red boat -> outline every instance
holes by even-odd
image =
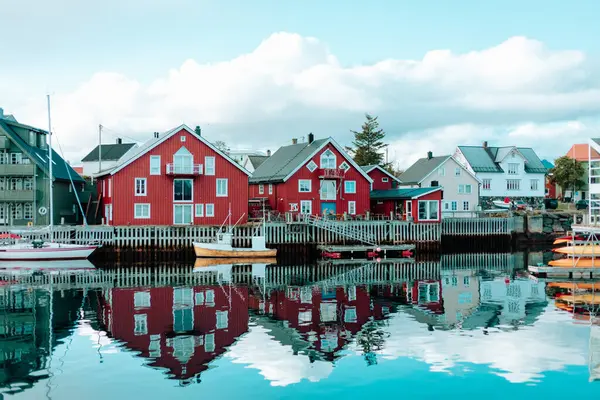
[[[322,253],[322,257],[325,258],[336,259],[340,259],[341,257],[341,253],[337,252],[331,252],[323,251]]]
[[[401,252],[402,257],[409,258],[413,257],[414,254],[412,250],[405,250]]]

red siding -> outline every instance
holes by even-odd
[[[248,175],[227,159],[218,154],[187,131],[183,129],[112,176],[112,198],[103,197],[103,204],[113,204],[113,213],[112,225],[174,225],[174,204],[192,204],[193,225],[217,225],[224,222],[231,204],[232,218],[234,223],[243,215],[241,223],[246,223],[248,215]],[[166,174],[166,165],[173,162],[173,156],[181,147],[185,147],[193,156],[193,164],[202,164],[206,173],[205,156],[215,156],[215,176],[200,175],[193,177],[193,202],[173,202],[173,179],[178,178],[189,178],[184,176],[173,177]],[[150,219],[134,219],[134,203],[150,203]],[[214,204],[214,217],[195,217],[194,204]],[[216,197],[216,179],[228,178],[228,197]],[[147,196],[135,196],[135,178],[147,178]],[[151,155],[160,155],[161,175],[150,175],[150,159]],[[180,141],[182,136],[186,138],[184,142]],[[206,205],[203,212],[206,216]]]
[[[412,199],[412,215],[414,219],[414,222],[433,223],[439,223],[441,220],[441,213],[442,193],[441,189],[434,192],[423,196],[422,196],[417,199]],[[423,221],[419,220],[419,214],[418,209],[419,201],[423,201],[426,200],[438,200],[438,219],[434,221]]]
[[[372,190],[387,190],[395,188],[395,180],[389,177],[389,176],[378,169],[373,169],[368,174],[373,180]],[[387,182],[382,181],[387,178]]]
[[[371,209],[373,214],[378,215],[390,216],[392,211],[397,214],[402,214],[402,219],[406,221],[407,215],[407,207],[406,203],[409,202],[412,204],[412,215],[414,222],[431,223],[439,223],[441,220],[441,216],[442,190],[436,191],[415,199],[407,200],[404,199],[400,200],[393,199],[379,200],[371,200]],[[419,220],[418,209],[419,202],[425,200],[438,200],[438,220],[427,220],[421,221]]]
[[[348,201],[354,201],[356,205],[356,215],[362,215],[369,211],[370,203],[370,182],[350,164],[348,155],[339,153],[335,147],[329,144],[311,159],[307,160],[297,172],[285,182],[273,185],[273,194],[268,196],[268,184],[264,184],[264,194],[259,194],[259,184],[250,185],[250,198],[268,197],[271,208],[282,213],[292,212],[292,205],[296,204],[299,211],[301,200],[312,200],[312,214],[321,214],[321,203],[336,203],[336,214],[340,215],[348,212]],[[337,192],[335,201],[321,201],[319,192],[322,172],[319,167],[312,172],[305,166],[312,160],[320,167],[320,157],[329,148],[337,157],[336,163],[338,167],[344,160],[350,165],[350,169],[346,172],[344,179],[338,179],[336,183]],[[311,180],[311,193],[299,193],[299,183],[301,179]],[[356,194],[345,194],[344,187],[344,181],[356,181]]]

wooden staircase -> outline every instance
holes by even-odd
[[[362,230],[339,221],[332,221],[322,217],[313,215],[308,215],[302,218],[302,222],[308,225],[316,227],[339,235],[351,240],[374,246],[377,245],[373,236]]]

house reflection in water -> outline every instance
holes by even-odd
[[[140,356],[152,359],[151,366],[164,368],[169,371],[169,377],[181,380],[185,384],[195,377],[199,380],[199,374],[208,368],[209,363],[224,352],[236,339],[248,329],[248,292],[247,287],[215,286],[134,288],[121,288],[105,290],[101,298],[100,320],[111,335],[125,344],[128,348],[140,352]]]

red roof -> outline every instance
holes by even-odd
[[[574,144],[567,153],[566,156],[574,159],[578,161],[582,161],[587,162],[589,159],[589,144]],[[592,158],[596,159],[600,158],[600,154],[596,150],[592,148],[591,153]]]
[[[83,173],[83,168],[82,166],[78,166],[76,167],[72,167],[74,171],[78,173],[80,175],[84,174]]]

